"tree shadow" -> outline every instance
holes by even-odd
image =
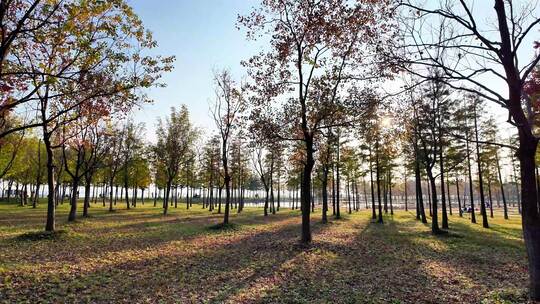
[[[7,249],[11,253],[2,255],[10,261],[25,261],[26,264],[7,267],[4,275],[16,288],[0,284],[0,291],[6,301],[23,299],[50,302],[105,302],[225,303],[330,303],[479,303],[491,291],[525,286],[527,278],[525,254],[521,239],[509,239],[506,231],[486,230],[461,222],[451,222],[451,237],[438,237],[431,234],[429,229],[407,213],[384,218],[385,224],[370,223],[369,210],[325,225],[313,216],[313,243],[306,247],[299,245],[300,220],[296,213],[286,213],[265,217],[254,210],[242,215],[232,214],[231,221],[238,225],[238,229],[227,231],[210,231],[206,228],[217,221],[212,213],[174,218],[141,215],[136,220],[122,223],[133,215],[128,213],[100,221],[97,226],[112,220],[120,222],[111,227],[99,227],[100,234],[94,234],[93,220],[83,223],[76,230],[86,237],[69,236],[65,242],[38,242]]]
[[[360,230],[348,235],[344,233],[340,241],[330,241],[325,237],[314,245],[316,257],[327,257],[320,260],[313,256],[311,261],[317,261],[317,269],[306,272],[306,262],[289,271],[288,277],[294,278],[282,283],[267,293],[260,302],[269,303],[278,301],[287,302],[304,302],[323,303],[327,302],[342,303],[389,303],[393,301],[401,303],[479,303],[492,292],[504,291],[510,289],[522,289],[526,284],[525,255],[522,242],[518,240],[509,240],[497,233],[479,233],[470,225],[454,223],[455,231],[451,231],[450,237],[433,236],[428,228],[412,219],[403,220],[400,216],[397,221],[386,216],[384,225],[369,222],[367,218],[352,226]]]
[[[236,231],[230,234],[221,232],[208,235],[194,236],[191,242],[186,238],[168,239],[159,244],[155,244],[144,251],[139,249],[132,251],[123,249],[115,253],[120,257],[113,263],[105,263],[87,268],[83,265],[77,265],[79,261],[65,259],[65,263],[75,262],[72,271],[37,275],[20,272],[18,277],[12,279],[16,285],[22,287],[25,293],[37,296],[42,300],[55,302],[61,299],[70,299],[70,294],[79,294],[79,299],[86,299],[92,302],[154,302],[158,301],[171,302],[189,302],[196,298],[198,302],[211,302],[220,303],[238,290],[261,278],[270,277],[277,267],[305,250],[298,245],[300,227],[297,218],[284,217],[276,220],[262,229],[251,229]],[[325,227],[314,224],[314,233]],[[113,292],[103,292],[112,286]],[[9,289],[8,298],[15,295]],[[38,279],[41,284],[30,284]]]

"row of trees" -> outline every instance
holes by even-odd
[[[359,128],[337,128],[323,137],[316,153],[317,164],[312,177],[313,189],[310,198],[312,208],[322,202],[322,220],[326,223],[330,199],[332,203],[332,214],[339,218],[342,209],[359,210],[362,201],[368,207],[370,201],[376,219],[376,205],[386,212],[392,213],[394,208],[415,209],[413,194],[416,198],[418,216],[426,222],[423,199],[427,201],[430,217],[440,198],[442,206],[443,228],[448,228],[446,206],[452,214],[452,196],[460,217],[466,205],[472,207],[471,220],[475,222],[474,203],[489,198],[490,216],[493,216],[494,195],[498,204],[502,202],[504,217],[508,218],[507,196],[511,192],[513,205],[519,204],[515,179],[516,163],[512,155],[504,152],[500,146],[488,144],[497,140],[499,132],[492,119],[480,115],[464,117],[466,108],[462,106],[449,112],[445,121],[446,130],[438,143],[425,140],[434,136],[420,134],[439,131],[440,124],[432,125],[430,100],[424,91],[420,98],[404,105],[413,108],[417,115],[398,117],[383,112],[368,132],[358,132]],[[87,216],[90,201],[108,203],[111,212],[120,196],[128,209],[146,198],[157,199],[163,197],[163,210],[166,215],[169,206],[178,206],[178,198],[184,199],[189,209],[194,189],[203,189],[203,207],[221,213],[222,192],[225,188],[221,135],[209,137],[198,149],[202,137],[190,120],[187,108],[183,106],[178,110],[173,108],[166,119],[158,121],[156,132],[158,140],[154,145],[145,141],[143,127],[128,120],[122,125],[114,127],[110,124],[88,125],[64,142],[54,161],[58,173],[54,195],[57,205],[69,196],[71,207],[69,219],[75,220],[77,199],[83,199],[83,216]],[[264,203],[264,214],[275,213],[283,203],[294,209],[302,175],[301,147],[243,135],[245,131],[239,128],[232,135],[227,154],[230,170],[231,196],[240,213],[243,207],[247,190],[247,201]],[[14,160],[12,151],[4,150],[2,167],[10,167],[4,177],[3,197],[15,193],[21,204],[32,204],[35,208],[41,187],[45,180],[45,152],[41,139],[29,132],[19,144]],[[432,184],[428,167],[435,151],[442,158],[446,169],[440,172],[441,179]],[[480,176],[484,176],[482,186],[488,189],[489,196],[481,194]],[[482,122],[483,128],[475,128],[472,123],[475,119]],[[432,146],[445,142],[442,152]],[[415,192],[412,180],[418,181],[419,187]],[[481,214],[487,223],[487,213],[481,209]],[[254,199],[254,192],[261,196],[259,200]],[[479,154],[474,153],[473,146],[478,148]],[[434,227],[438,227],[438,221],[433,219]],[[506,166],[502,166],[500,159],[505,160]],[[425,112],[421,121],[418,114]],[[477,130],[480,141],[476,140]]]

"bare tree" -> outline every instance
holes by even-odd
[[[229,220],[231,197],[231,176],[228,157],[229,153],[230,140],[233,132],[238,126],[239,114],[244,108],[244,101],[240,89],[238,89],[228,70],[224,70],[214,73],[214,80],[216,87],[215,93],[216,97],[215,102],[211,111],[215,122],[220,134],[222,147],[221,150],[221,156],[226,194],[225,207],[224,214],[223,225],[227,225]]]

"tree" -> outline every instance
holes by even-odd
[[[272,0],[263,2],[263,6],[249,15],[239,17],[239,23],[247,29],[250,38],[271,28],[270,51],[255,56],[245,63],[253,82],[249,87],[256,95],[251,99],[253,107],[252,117],[259,127],[268,129],[266,134],[285,140],[301,141],[305,155],[301,187],[302,231],[301,242],[311,243],[310,212],[312,170],[315,164],[314,151],[316,137],[320,134],[321,130],[330,127],[323,124],[325,118],[334,116],[341,111],[344,99],[339,98],[343,84],[354,79],[368,78],[374,75],[373,70],[365,67],[376,51],[384,52],[384,38],[392,29],[387,22],[390,16],[387,1],[350,2],[342,0],[308,1]],[[283,102],[276,100],[279,95],[285,95],[287,99]],[[353,103],[350,108],[361,109],[358,105]],[[333,121],[338,125],[344,122]]]
[[[142,151],[136,155],[133,161],[129,175],[129,184],[133,190],[132,201],[132,206],[135,207],[137,206],[137,200],[138,190],[141,189],[141,201],[144,202],[144,190],[147,189],[151,182],[150,176],[149,157],[150,152],[148,146],[142,148]]]
[[[221,158],[223,169],[226,195],[223,225],[228,225],[229,221],[229,217],[231,200],[231,175],[229,165],[230,140],[233,132],[238,127],[239,113],[244,110],[244,100],[240,90],[238,89],[229,72],[225,70],[220,72],[215,72],[214,81],[216,86],[215,103],[211,110],[215,122],[221,137]]]
[[[204,183],[211,192],[210,193],[209,211],[213,211],[214,207],[213,200],[213,192],[217,185],[218,191],[218,213],[221,214],[221,195],[223,187],[223,173],[220,166],[221,158],[221,137],[216,135],[211,137],[206,143],[203,148],[201,166],[202,172],[201,177]]]
[[[480,106],[480,102],[477,96],[473,96],[474,100],[472,101],[473,107],[473,117],[474,127],[476,146],[476,154],[478,170],[478,179],[480,196],[481,208],[481,213],[483,221],[483,228],[489,228],[487,213],[486,208],[484,190],[482,165],[479,139],[478,116],[478,110]]]
[[[503,213],[504,219],[508,220],[508,209],[507,202],[502,175],[501,165],[500,160],[500,151],[501,147],[497,145],[487,145],[488,150],[487,155],[488,155],[488,159],[485,164],[486,166],[490,166],[492,171],[496,171],[496,174],[492,172],[492,179],[496,181],[500,189],[500,194],[502,198],[503,204]],[[486,123],[484,131],[487,142],[495,143],[500,142],[499,137],[499,131],[495,121],[492,117]]]
[[[322,209],[322,222],[327,224],[328,200],[328,184],[330,171],[333,165],[334,142],[335,140],[334,135],[330,127],[324,134],[326,141],[320,145],[320,151],[319,155],[320,163],[322,195],[323,204]]]
[[[441,145],[440,131],[438,121],[439,115],[439,109],[442,97],[447,94],[444,88],[434,75],[435,80],[428,83],[423,95],[418,96],[413,105],[414,116],[416,125],[415,130],[417,132],[416,137],[418,141],[418,152],[421,158],[429,180],[429,188],[431,193],[432,211],[432,233],[437,234],[441,234],[438,218],[438,199],[436,183],[436,177],[434,169],[439,161]],[[443,195],[444,191],[441,194]]]
[[[264,209],[264,216],[268,216],[269,193],[270,189],[271,177],[271,170],[265,160],[268,159],[268,155],[270,152],[268,146],[267,139],[259,134],[253,133],[252,140],[250,144],[252,151],[252,161],[254,169],[260,180],[263,186],[265,192]]]
[[[182,162],[186,160],[186,154],[195,139],[196,134],[191,124],[187,108],[184,104],[178,112],[175,108],[171,108],[170,116],[166,118],[165,121],[159,120],[156,132],[158,140],[154,148],[155,157],[160,166],[166,172],[166,186],[163,207],[164,215],[167,215],[168,205],[172,184],[178,177]]]
[[[122,161],[121,168],[122,175],[120,177],[124,187],[126,208],[130,210],[129,192],[128,192],[130,184],[130,175],[132,167],[137,156],[143,148],[143,141],[142,136],[144,128],[144,124],[136,124],[130,119],[125,122],[125,123],[121,132],[122,138],[120,142],[121,144],[119,148],[119,155]]]
[[[113,188],[117,180],[117,176],[121,168],[122,164],[122,158],[118,156],[120,155],[123,144],[122,142],[124,138],[122,133],[123,129],[118,128],[108,124],[105,131],[105,154],[102,160],[104,167],[104,175],[107,180],[109,188],[109,211],[112,212],[113,210]],[[118,184],[116,184],[116,195],[118,191]],[[116,196],[115,198],[115,204],[116,202]]]

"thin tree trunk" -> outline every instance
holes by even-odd
[[[471,209],[471,221],[472,223],[476,223],[475,209],[474,207],[473,186],[472,178],[471,165],[470,152],[469,147],[468,132],[466,132],[466,136],[467,138],[466,143],[467,163],[468,168],[469,186],[470,203]]]
[[[430,183],[432,202],[432,233],[436,234],[440,234],[440,230],[438,222],[438,204],[437,199],[436,182],[435,178],[432,173],[430,169],[428,169],[428,178]]]
[[[72,187],[70,203],[70,210],[68,218],[68,221],[73,221],[76,219],[77,201],[77,194],[79,183],[79,178],[75,177],[74,177],[72,181]]]
[[[378,219],[377,218],[376,210],[375,197],[375,188],[373,174],[373,170],[372,157],[371,148],[369,145],[369,159],[370,181],[371,191],[372,211],[372,220]]]
[[[500,163],[499,164],[498,150],[496,154],[495,153],[497,169],[498,173],[498,177],[500,186],[500,191],[502,196],[503,204],[504,219],[508,220],[508,211],[506,198],[504,190],[504,186],[502,178]]]
[[[456,176],[456,191],[458,203],[459,212],[459,216],[462,217],[463,217],[463,210],[461,202],[459,186],[459,181],[457,175]]]
[[[55,207],[54,194],[55,187],[54,180],[54,163],[52,145],[50,139],[51,134],[47,129],[47,123],[42,126],[43,130],[43,139],[45,147],[47,154],[47,184],[48,188],[47,203],[47,217],[45,229],[47,231],[55,231]]]
[[[90,203],[91,181],[91,176],[87,176],[90,174],[88,173],[87,172],[85,179],[85,195],[83,203],[83,217],[88,217],[88,211]]]
[[[480,199],[482,219],[483,219],[482,224],[484,228],[489,228],[488,220],[485,202],[484,191],[483,179],[482,168],[480,157],[480,149],[478,141],[479,141],[477,118],[476,105],[475,101],[474,110],[474,126],[475,130],[476,148],[477,159],[479,188]]]
[[[323,205],[322,210],[322,223],[327,223],[328,200],[328,188],[327,190],[328,184],[328,171],[329,169],[327,165],[322,171],[323,171],[322,185],[322,201]]]
[[[381,198],[380,179],[380,175],[379,154],[379,139],[377,134],[377,137],[375,147],[375,154],[376,162],[375,160],[376,170],[376,181],[377,187],[378,207],[378,218],[377,222],[379,223],[383,223],[382,206]]]

